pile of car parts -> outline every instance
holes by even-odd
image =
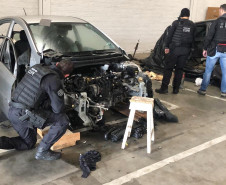
[[[178,117],[170,112],[167,108],[168,107],[164,106],[158,98],[154,98],[154,105],[153,114],[155,121],[158,120],[160,120],[168,122],[178,122]],[[143,136],[146,132],[147,127],[146,114],[146,113],[137,112],[135,116],[135,120],[132,129],[131,136],[138,139],[143,137]],[[119,125],[113,126],[108,129],[106,131],[104,136],[105,140],[111,140],[112,142],[116,142],[121,140],[123,137],[125,132],[126,126],[126,124],[122,125]],[[126,111],[120,110],[118,111],[128,116],[129,110],[128,112]],[[128,106],[127,108],[124,106],[125,107],[123,108],[128,110]]]
[[[119,125],[111,127],[105,134],[104,136],[105,140],[111,140],[112,142],[116,142],[121,140],[123,137],[125,132],[126,126],[126,124],[122,125]],[[132,129],[131,136],[137,139],[142,138],[143,136],[146,132],[146,122],[142,121],[137,122],[136,120],[135,122]]]

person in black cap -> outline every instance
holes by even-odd
[[[160,88],[155,90],[157,93],[164,94],[168,93],[168,87],[172,73],[172,72],[175,67],[175,74],[173,82],[173,91],[174,95],[179,93],[179,88],[180,86],[183,73],[183,69],[188,58],[190,54],[192,48],[194,44],[194,38],[195,26],[193,22],[189,20],[190,14],[190,13],[189,9],[185,8],[183,8],[179,17],[178,20],[174,21],[171,26],[169,30],[165,45],[165,54],[167,55],[166,59],[166,63],[164,71],[162,83]]]

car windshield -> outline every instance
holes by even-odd
[[[29,26],[32,32],[37,47],[40,53],[44,49],[44,50],[51,49],[63,53],[70,53],[83,52],[101,50],[108,51],[117,50],[118,52],[118,47],[102,33],[89,23],[51,23],[51,26],[45,26],[38,24],[30,24]]]

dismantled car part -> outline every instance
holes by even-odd
[[[75,111],[79,114],[75,114],[75,116],[79,116],[83,122],[83,126],[90,126],[95,127],[103,118],[104,112],[110,108],[121,102],[127,102],[131,96],[144,96],[153,97],[152,85],[151,81],[148,76],[142,73],[138,66],[133,63],[125,63],[93,66],[88,69],[85,67],[75,70],[75,72],[65,79],[64,83],[65,89],[65,100],[67,107],[70,107],[70,109]]]
[[[119,125],[111,127],[106,131],[104,136],[105,140],[111,140],[112,142],[116,142],[121,140],[123,138],[125,131],[126,127],[125,123],[124,125]],[[146,132],[146,120],[140,120],[139,122],[135,121],[132,128],[131,135],[131,136],[136,138],[137,139],[142,138],[143,136]],[[144,123],[145,121],[145,125]]]
[[[163,105],[159,99],[155,98],[154,99],[154,110],[153,108],[154,117],[155,119],[162,120],[169,122],[178,122],[178,117],[173,114]],[[112,142],[116,142],[121,140],[123,137],[125,132],[126,126],[126,124],[122,125],[115,125],[111,127],[110,126],[106,132],[105,131],[104,138],[106,140],[111,140]],[[138,121],[134,121],[132,128],[131,135],[131,136],[136,138],[138,139],[143,137],[147,130],[147,122],[146,118],[141,117]],[[154,124],[155,126],[157,125],[155,124]]]
[[[139,124],[135,124],[133,127],[132,131],[131,136],[136,138],[137,139],[144,137],[143,136],[146,132],[146,125]]]
[[[161,102],[158,98],[154,98],[154,117],[158,119],[162,119],[168,122],[178,122],[178,120],[177,116],[173,115]]]

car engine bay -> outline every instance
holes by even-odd
[[[151,81],[148,76],[144,74],[136,64],[132,62],[123,62],[119,63],[116,63],[83,67],[75,69],[73,73],[65,79],[64,83],[65,89],[65,103],[67,107],[67,113],[71,122],[73,128],[77,126],[73,125],[78,123],[78,117],[80,118],[80,122],[82,122],[83,126],[89,126],[94,127],[98,126],[99,122],[103,121],[104,112],[110,108],[115,106],[119,103],[124,102],[128,102],[131,96],[153,97],[152,86]]]

